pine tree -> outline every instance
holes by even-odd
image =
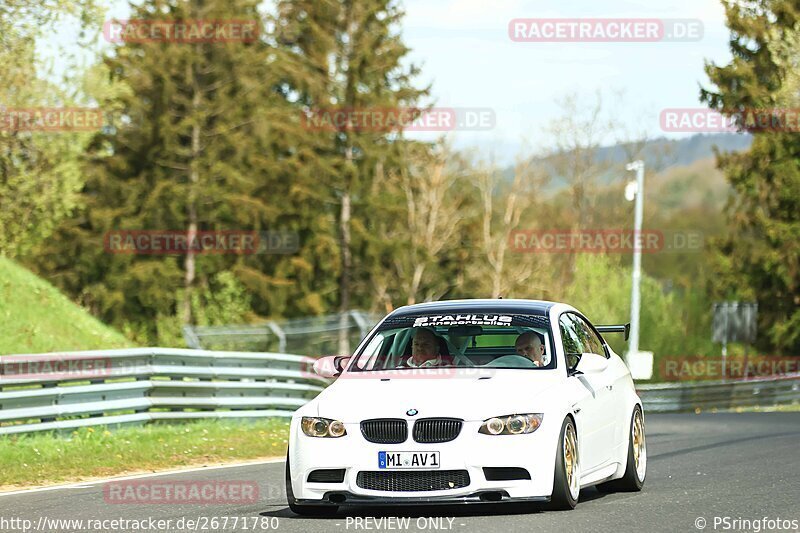
[[[800,354],[800,138],[796,131],[752,131],[755,139],[749,152],[718,155],[718,165],[726,174],[735,194],[727,209],[730,233],[719,245],[715,289],[718,297],[752,299],[759,303],[759,347]],[[793,81],[800,56],[797,49],[779,45],[796,40],[800,19],[800,3],[796,0],[760,0],[744,3],[726,4],[727,21],[731,31],[730,47],[734,59],[727,66],[707,65],[707,73],[717,90],[703,90],[700,97],[713,108],[725,113],[758,109],[766,113],[778,107],[798,107],[797,92],[793,93],[794,102],[786,102],[787,84]]]
[[[263,230],[277,221],[290,187],[291,163],[283,158],[295,147],[282,128],[291,112],[280,94],[274,90],[270,47],[264,38],[253,41],[165,42],[122,42],[104,61],[112,77],[127,87],[102,104],[111,116],[111,126],[93,140],[87,166],[87,183],[82,193],[87,208],[61,231],[61,239],[44,253],[65,274],[64,285],[103,319],[127,330],[143,342],[155,342],[161,321],[175,325],[194,322],[192,301],[199,301],[195,291],[213,291],[216,275],[229,269],[236,272],[240,283],[253,293],[247,268],[269,271],[286,258],[224,255],[180,256],[108,254],[103,248],[104,236],[108,231],[141,229],[194,232],[208,230]],[[136,7],[131,19],[196,20],[254,20],[261,24],[256,0],[173,1],[149,0]]]
[[[289,82],[303,110],[313,115],[328,110],[387,110],[415,108],[429,89],[413,87],[413,81],[419,70],[414,66],[406,67],[403,63],[409,50],[402,42],[398,27],[404,14],[394,0],[321,0],[313,2],[287,0],[277,3],[278,41],[295,60],[295,78]],[[338,271],[338,309],[342,312],[368,303],[367,295],[371,294],[369,276],[372,266],[366,262],[380,254],[369,253],[370,246],[380,245],[369,231],[383,215],[370,200],[369,195],[377,180],[383,179],[390,168],[401,165],[402,137],[395,131],[381,131],[348,123],[329,131],[319,131],[318,156],[324,160],[325,171],[320,177],[328,194],[324,206],[336,221],[335,238],[339,254]],[[339,349],[341,354],[349,351],[346,335],[341,335]]]

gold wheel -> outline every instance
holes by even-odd
[[[573,500],[577,500],[580,492],[580,484],[579,461],[577,442],[577,437],[574,427],[571,422],[566,428],[563,445],[564,469],[566,476],[570,494]]]
[[[637,476],[640,482],[643,481],[646,473],[646,468],[647,456],[643,417],[641,412],[638,408],[635,412],[631,435],[633,446],[633,453]]]

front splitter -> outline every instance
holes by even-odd
[[[509,503],[548,503],[552,499],[548,496],[534,497],[521,497],[511,498],[506,491],[484,490],[460,496],[409,497],[371,496],[354,494],[348,491],[334,491],[326,492],[321,500],[305,499],[298,499],[296,503],[300,505],[327,506],[354,505],[395,506],[436,505],[486,504]]]

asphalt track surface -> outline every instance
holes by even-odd
[[[258,502],[245,504],[109,504],[104,496],[104,482],[41,491],[0,495],[0,531],[22,531],[22,520],[30,520],[30,530],[37,531],[131,531],[108,521],[103,529],[87,528],[86,520],[145,519],[171,520],[171,527],[137,531],[282,531],[286,532],[419,531],[493,532],[570,531],[632,532],[757,531],[796,531],[800,513],[800,413],[721,413],[705,414],[649,415],[646,420],[649,462],[646,482],[642,493],[603,494],[592,488],[582,491],[578,507],[573,511],[549,511],[507,504],[487,504],[469,507],[429,507],[410,509],[346,508],[334,518],[301,518],[288,511],[283,488],[284,462],[178,473],[143,479],[151,481],[250,481],[259,483]],[[84,519],[84,524],[54,524],[53,519]],[[191,529],[186,525],[186,519],[198,520]],[[228,517],[227,527],[223,529],[222,517]],[[177,527],[179,519],[184,519],[183,528]],[[219,517],[215,528],[210,520]]]

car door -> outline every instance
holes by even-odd
[[[613,382],[609,366],[601,372],[574,375],[569,378],[577,399],[575,407],[580,410],[576,414],[578,428],[579,448],[581,456],[581,467],[584,474],[604,465],[611,459],[611,452],[613,448],[615,427],[613,413],[614,406],[613,395]],[[608,355],[600,338],[584,318],[575,313],[568,312],[561,315],[559,322],[565,355],[569,358],[569,354],[594,353],[607,359]]]
[[[602,339],[585,317],[577,314],[572,314],[573,319],[581,330],[585,353],[592,353],[604,357],[609,363],[602,372],[592,375],[589,379],[599,392],[595,398],[601,412],[601,427],[597,436],[597,445],[604,454],[604,458],[600,463],[605,464],[610,461],[613,455],[612,451],[617,443],[616,433],[618,426],[618,403],[617,398],[620,392],[617,385],[618,377],[618,368],[612,364],[608,351]]]

